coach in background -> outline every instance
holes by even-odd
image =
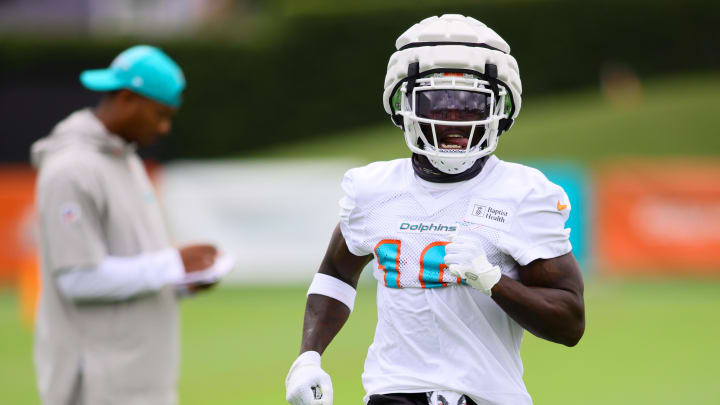
[[[90,90],[106,92],[96,108],[77,111],[58,124],[49,136],[36,142],[32,148],[32,162],[39,170],[36,202],[41,225],[40,236],[43,287],[37,316],[35,340],[35,362],[40,395],[45,405],[103,405],[108,404],[163,405],[176,403],[176,384],[179,359],[178,316],[175,285],[181,282],[187,273],[208,268],[214,264],[217,249],[210,245],[195,245],[176,249],[171,247],[158,202],[147,174],[135,150],[135,145],[147,145],[170,131],[172,118],[180,104],[185,81],[179,66],[159,49],[151,46],[135,46],[121,53],[107,69],[84,71],[79,79]]]

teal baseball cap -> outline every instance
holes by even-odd
[[[87,88],[94,91],[109,91],[126,89],[168,106],[176,108],[180,106],[182,99],[181,95],[186,83],[181,69],[172,59],[159,48],[146,45],[138,45],[125,50],[116,57],[108,68],[83,71],[80,76],[81,83]]]

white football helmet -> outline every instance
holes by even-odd
[[[521,84],[517,62],[510,54],[510,47],[499,35],[482,23],[470,17],[452,14],[427,18],[413,26],[396,40],[396,51],[390,58],[384,85],[383,105],[395,124],[404,130],[406,143],[412,152],[427,156],[433,166],[444,173],[453,174],[460,173],[471,167],[476,160],[493,152],[497,146],[498,136],[511,127],[521,108]]]

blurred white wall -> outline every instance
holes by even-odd
[[[238,266],[226,281],[247,284],[295,284],[309,281],[317,270],[332,232],[338,221],[338,201],[342,194],[340,183],[346,170],[360,164],[352,161],[240,161],[181,161],[165,165],[158,179],[158,188],[165,207],[172,236],[177,243],[208,241],[215,243],[238,258]]]
[[[211,15],[232,5],[226,0],[0,0],[0,29],[14,31],[32,31],[51,32],[57,30],[105,35],[141,35],[162,36],[194,31]]]
[[[142,33],[160,35],[192,30],[201,22],[204,0],[146,0],[142,1],[134,0],[89,0],[89,27],[91,32],[101,33],[130,34]]]

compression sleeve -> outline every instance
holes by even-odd
[[[128,257],[106,256],[97,266],[89,267],[74,267],[58,273],[56,280],[59,289],[63,296],[77,302],[96,301],[108,302],[125,300],[140,295],[157,291],[166,286],[180,281],[184,276],[185,272],[183,263],[179,253],[176,249],[169,248],[156,252]]]

